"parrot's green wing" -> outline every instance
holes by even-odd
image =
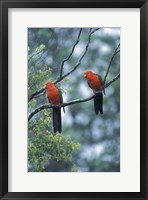
[[[101,82],[103,86],[103,80],[101,76],[97,74],[96,74]]]
[[[63,98],[61,89],[57,88],[58,89],[59,97],[60,95],[61,104],[63,104]],[[65,114],[65,108],[63,106],[63,110]]]
[[[48,98],[49,103],[51,103],[51,102]]]
[[[104,82],[101,76],[97,74],[96,74],[101,82],[102,84],[102,85],[104,88]],[[103,90],[103,91],[105,95],[105,90],[103,87]]]
[[[61,89],[57,88],[58,89],[59,97],[60,95],[61,105],[63,102],[63,98]]]
[[[91,89],[89,82],[88,81],[88,85]]]

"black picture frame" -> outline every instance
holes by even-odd
[[[70,0],[14,0],[0,0],[0,31],[1,29],[0,38],[0,45],[1,43],[0,53],[1,57],[0,58],[0,199],[23,199],[21,200],[30,199],[107,199],[134,199],[138,200],[143,199],[148,199],[148,194],[147,190],[148,186],[148,140],[146,122],[148,110],[146,103],[148,99],[148,94],[147,90],[148,86],[147,75],[148,75],[148,71],[146,67],[148,63],[146,55],[148,47],[148,25],[147,27],[148,19],[148,0]],[[89,193],[80,192],[82,193],[74,192],[60,192],[56,193],[50,192],[40,192],[36,193],[32,192],[8,192],[8,9],[11,8],[140,8],[140,96],[141,94],[140,103],[140,159],[140,192],[117,192],[105,192],[107,193],[100,192]]]

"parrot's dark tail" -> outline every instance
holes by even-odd
[[[53,125],[54,133],[58,132],[61,133],[62,131],[62,127],[61,123],[62,125],[61,120],[61,108],[53,108]]]
[[[100,114],[103,114],[103,93],[101,93],[97,94],[94,98],[94,106],[95,112],[97,115],[100,111]]]

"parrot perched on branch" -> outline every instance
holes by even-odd
[[[95,95],[94,100],[94,106],[95,112],[97,115],[100,111],[100,114],[103,114],[103,94],[101,90],[103,90],[103,81],[101,77],[102,76],[100,76],[89,70],[85,70],[87,71],[84,71],[84,77],[87,79],[89,87],[92,89]],[[97,92],[98,90],[98,94]]]
[[[63,99],[61,90],[57,88],[54,84],[55,83],[49,82],[48,81],[45,85],[46,94],[48,99],[51,104],[55,104],[56,105],[61,104],[63,103]],[[53,110],[53,127],[54,133],[58,132],[61,133],[62,131],[62,127],[61,112],[61,108],[55,108],[51,109]],[[63,107],[64,113],[65,111]]]

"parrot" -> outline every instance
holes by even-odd
[[[94,100],[94,106],[95,112],[97,115],[100,111],[100,114],[103,114],[103,93],[100,91],[98,90],[103,90],[104,87],[103,80],[100,75],[96,74],[93,72],[89,70],[85,70],[87,71],[84,71],[84,76],[87,80],[89,86],[93,91],[95,95]],[[99,93],[96,92],[99,91]]]
[[[49,103],[54,104],[56,105],[61,104],[63,103],[63,99],[61,90],[55,86],[55,84],[51,82],[47,82],[45,85],[45,89],[46,93]],[[61,108],[54,108],[52,109],[53,117],[53,127],[54,133],[58,132],[61,133],[62,131],[62,127],[61,112]],[[65,110],[63,107],[63,111],[65,112]]]

